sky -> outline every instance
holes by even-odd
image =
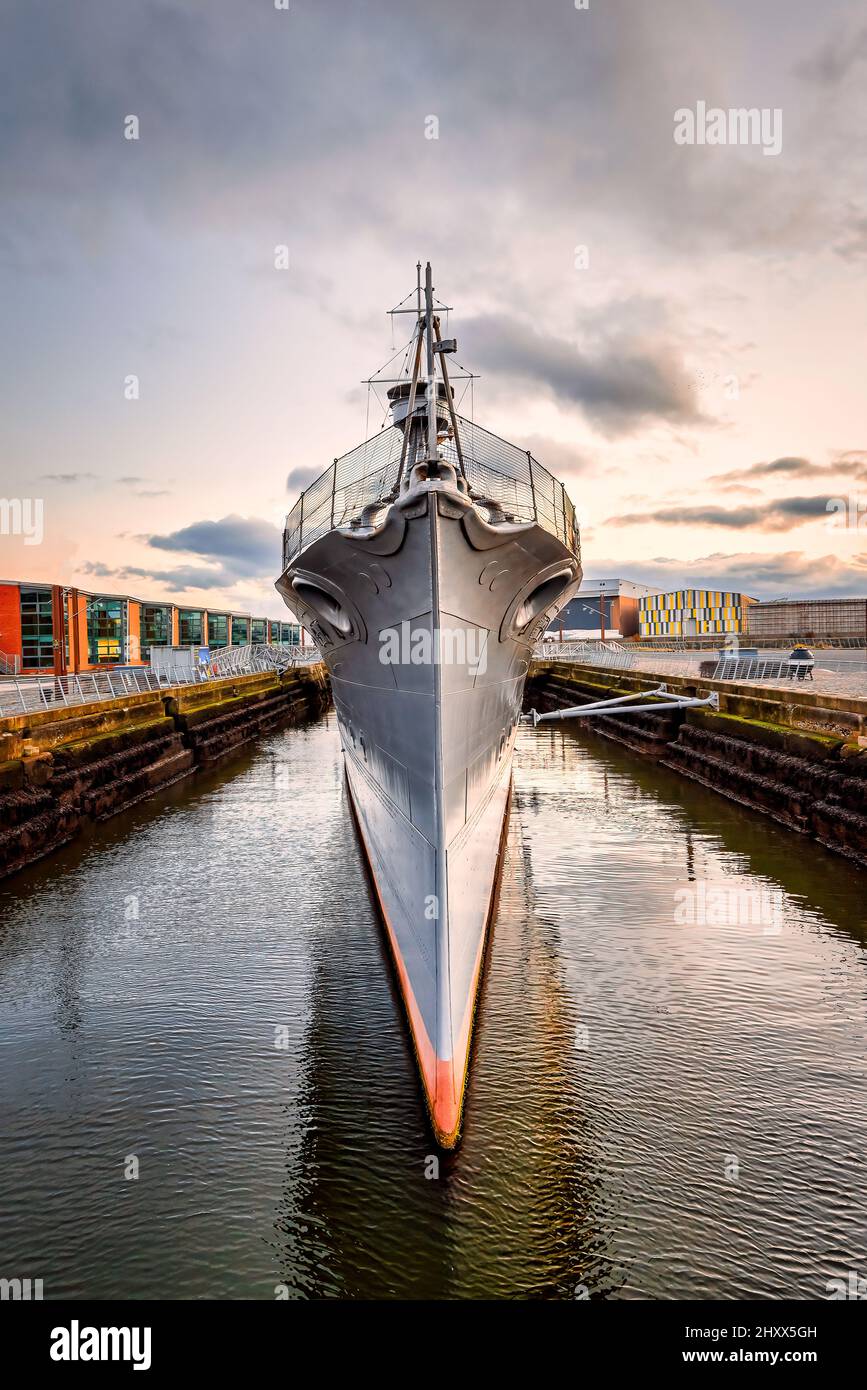
[[[476,422],[531,451],[566,483],[580,518],[585,576],[626,578],[664,589],[693,585],[739,589],[758,597],[867,595],[867,12],[854,0],[610,0],[440,0],[287,0],[5,0],[0,11],[0,490],[5,498],[43,498],[44,540],[0,533],[0,575],[278,617],[281,522],[304,484],[382,425],[382,411],[361,384],[401,345],[410,321],[386,315],[414,286],[416,261],[430,259],[461,362],[478,374],[471,401]],[[777,122],[778,152],[765,143],[678,143],[678,112],[755,107]]]

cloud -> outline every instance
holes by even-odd
[[[273,577],[280,567],[281,532],[266,520],[231,514],[217,521],[206,520],[193,523],[172,533],[147,537],[147,544],[153,548],[192,555],[216,563],[221,569],[221,583],[232,582],[240,578]],[[206,571],[196,571],[201,577]]]
[[[713,504],[684,507],[663,508],[647,512],[616,515],[609,518],[605,524],[618,527],[645,524],[712,526],[733,529],[756,529],[769,532],[787,531],[818,518],[828,518],[831,512],[828,496],[796,497],[771,500],[760,505],[749,505],[728,509]]]
[[[41,480],[56,482],[67,485],[74,484],[83,481],[92,480],[96,479],[98,475],[90,472],[72,472],[68,473],[44,474],[40,475]]]
[[[839,32],[820,47],[818,51],[799,65],[799,73],[804,77],[824,86],[836,86],[843,82],[858,63],[867,60],[867,26],[855,33]]]
[[[167,569],[150,568],[137,566],[124,566],[112,567],[100,562],[86,562],[77,567],[79,573],[89,574],[97,578],[106,578],[127,583],[136,580],[147,580],[166,585],[173,591],[174,601],[184,601],[178,596],[189,590],[211,590],[231,588],[238,580],[222,568],[208,568],[191,565]]]
[[[845,474],[849,481],[862,482],[867,480],[867,453],[859,450],[851,450],[838,454],[830,464],[820,464],[798,456],[783,456],[770,461],[759,462],[742,469],[737,469],[711,476],[707,481],[712,484],[739,483],[744,480],[771,479],[778,477],[807,478],[824,477],[830,479]],[[743,488],[743,492],[753,489]]]
[[[709,481],[719,483],[779,475],[792,476],[813,476],[824,471],[823,466],[812,463],[806,458],[785,456],[766,462],[759,462],[743,469],[737,469],[711,477]]]
[[[688,560],[660,557],[651,560],[628,562],[628,577],[634,581],[647,584],[659,592],[688,587],[729,589],[759,598],[808,597],[864,597],[867,593],[867,552],[863,552],[847,563],[830,554],[818,557],[797,550],[773,554],[746,552],[727,554],[718,552]],[[593,562],[593,574],[603,578],[622,576],[624,569],[622,559],[611,558]]]
[[[290,471],[286,480],[286,490],[290,493],[295,492],[299,493],[305,489],[321,475],[324,470],[319,466],[297,466]]]
[[[90,574],[96,577],[113,577],[117,575],[118,571],[108,566],[101,562],[89,562],[84,562],[77,566],[77,572],[81,573]]]
[[[580,407],[590,421],[609,434],[626,433],[649,421],[699,422],[702,418],[697,410],[683,367],[675,353],[665,344],[603,344],[588,352],[571,342],[504,315],[489,315],[469,319],[461,326],[468,353],[482,369],[530,388],[544,388],[560,405]]]

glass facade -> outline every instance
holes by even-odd
[[[169,606],[142,604],[140,610],[141,633],[140,640],[141,659],[148,660],[152,646],[166,646],[170,644],[171,628],[171,615]]]
[[[179,644],[184,645],[201,645],[204,641],[203,623],[204,617],[202,610],[179,609]]]
[[[22,669],[53,669],[55,657],[52,609],[52,590],[48,588],[20,588],[20,608],[22,643]]]
[[[88,661],[92,665],[116,663],[123,659],[126,632],[126,600],[119,598],[107,598],[87,597],[87,608]]]
[[[301,636],[301,630],[299,625],[289,622],[270,621],[268,625],[269,629],[269,641],[275,643],[283,642],[287,643],[300,644]]]
[[[252,619],[252,635],[251,640],[253,644],[261,644],[267,642],[267,624],[266,620],[262,620]]]
[[[208,646],[214,650],[228,645],[228,636],[229,618],[227,614],[208,613]]]
[[[232,645],[246,645],[250,643],[250,620],[245,618],[232,617]]]

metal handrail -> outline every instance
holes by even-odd
[[[635,649],[612,642],[599,640],[587,641],[542,641],[536,644],[533,654],[536,659],[563,661],[571,661],[602,666],[612,669],[632,669],[637,665]]]
[[[233,654],[233,660],[223,665],[216,659],[205,665],[171,668],[155,672],[148,667],[86,672],[63,676],[56,675],[23,677],[0,680],[0,717],[87,704],[186,685],[200,684],[228,677],[272,672],[313,663],[320,659],[317,649],[289,644],[264,645],[223,649]]]
[[[575,554],[580,556],[580,539],[574,507],[563,486],[529,451],[522,450],[470,421],[458,416],[464,471],[481,511],[489,501],[500,519],[534,522],[560,539]],[[331,530],[357,520],[365,508],[385,507],[395,497],[404,435],[393,426],[340,457],[303,491],[287,516],[284,530],[283,561],[284,569],[301,550]],[[459,457],[454,443],[447,442],[440,447],[440,457],[457,465]]]

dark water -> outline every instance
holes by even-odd
[[[527,729],[520,738],[503,890],[484,987],[462,1148],[429,1177],[431,1148],[397,997],[354,840],[333,720],[273,736],[244,760],[101,827],[99,835],[7,884],[0,894],[0,1276],[44,1278],[45,1296],[273,1298],[279,1284],[295,1296],[827,1298],[827,1280],[867,1269],[865,994],[866,875],[834,856],[591,735]],[[750,892],[746,907],[707,909],[724,888]],[[698,897],[699,924],[684,921],[683,890]]]

